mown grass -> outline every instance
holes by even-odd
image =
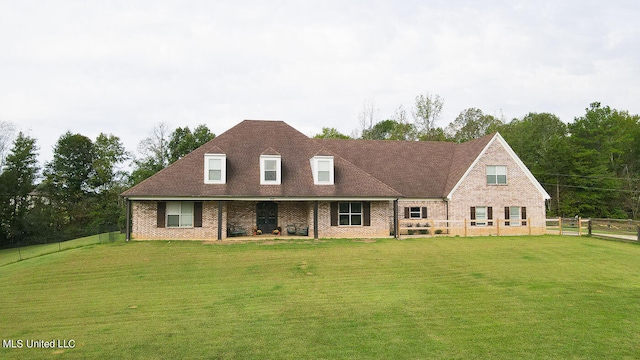
[[[39,256],[50,254],[55,252],[78,248],[85,246],[109,241],[109,233],[104,233],[102,234],[94,235],[67,241],[46,244],[32,245],[22,247],[18,247],[4,250],[0,250],[0,266],[28,259]],[[119,241],[123,241],[126,235],[117,233],[115,236]]]
[[[227,245],[169,241],[102,244],[41,256],[0,267],[0,338],[7,339],[75,340],[74,349],[0,349],[1,358],[157,358],[349,358],[358,359],[381,358],[506,358],[637,358],[640,338],[640,246],[587,238],[545,236],[537,237],[436,238],[403,240],[377,239],[374,243],[343,240],[282,243],[254,243]]]

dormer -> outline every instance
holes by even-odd
[[[310,159],[311,167],[313,173],[314,185],[334,185],[334,157],[329,155],[317,155]]]
[[[260,156],[260,185],[281,185],[282,172],[281,155],[271,148],[266,149]]]
[[[226,154],[222,154],[218,153],[210,154],[208,153],[204,155],[204,184],[226,184]]]

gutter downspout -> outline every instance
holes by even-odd
[[[125,198],[126,204],[126,221],[125,234],[126,240],[128,243],[131,239],[131,202],[132,201],[127,198]]]
[[[398,207],[399,203],[399,199],[395,199],[393,202],[394,220],[394,237],[399,240],[399,220],[398,222],[399,211]]]
[[[447,230],[447,234],[449,234],[449,199],[447,198],[445,198],[446,214],[446,220],[447,220],[446,224]]]

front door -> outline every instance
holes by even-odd
[[[277,204],[274,202],[261,202],[257,204],[256,212],[257,216],[257,228],[262,231],[263,234],[269,234],[273,232],[277,227]]]

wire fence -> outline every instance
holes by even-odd
[[[51,243],[21,246],[0,250],[0,266],[44,255],[71,249],[97,244],[111,243],[119,241],[124,241],[125,235],[118,230],[114,230],[76,239]]]

